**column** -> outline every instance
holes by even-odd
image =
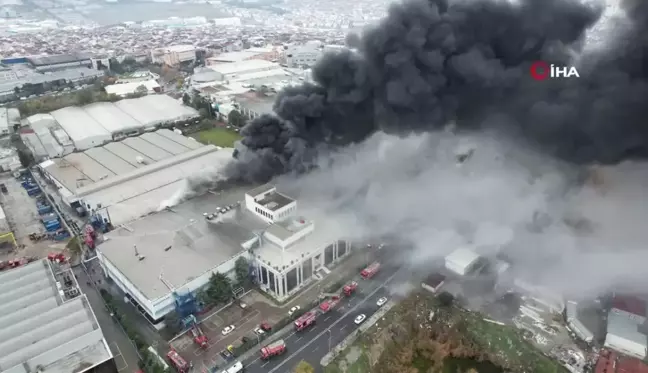
[[[302,261],[299,266],[297,271],[299,276],[298,286],[300,286],[303,284],[304,280],[304,276],[303,272],[304,262]]]
[[[283,279],[282,284],[283,282],[283,295],[287,295],[288,290],[287,283],[287,276],[284,276]]]
[[[278,297],[280,293],[279,290],[279,283],[277,274],[274,271],[273,274],[275,285],[275,293]]]

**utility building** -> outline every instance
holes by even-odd
[[[619,352],[626,355],[640,359],[644,359],[647,355],[648,343],[648,337],[643,330],[643,325],[646,321],[646,303],[644,300],[628,296],[615,295],[611,309],[608,315],[607,333],[605,343],[605,347]]]
[[[465,276],[477,270],[482,263],[480,256],[472,250],[467,248],[461,248],[454,251],[445,257],[445,267],[450,271],[460,276]]]

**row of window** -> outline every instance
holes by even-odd
[[[257,213],[271,220],[274,220],[271,214],[268,213],[262,210],[258,207],[256,207],[255,210]]]

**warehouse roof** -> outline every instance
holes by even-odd
[[[21,267],[0,273],[0,372],[15,373],[24,373],[37,371],[39,367],[49,373],[59,373],[82,372],[111,358],[111,354],[104,339],[102,332],[85,296],[76,297],[65,302],[59,294],[54,276],[46,259]]]
[[[639,330],[642,323],[638,320],[627,317],[613,310],[608,313],[607,322],[607,331],[608,335],[613,335],[632,342],[648,347],[648,336]]]
[[[179,135],[167,129],[162,129],[153,133],[144,134],[149,141],[136,137],[128,138],[120,142],[113,142],[100,147],[89,149],[81,153],[72,153],[62,158],[47,160],[40,165],[47,173],[65,187],[70,193],[76,194],[79,188],[91,185],[101,180],[105,180],[112,183],[115,176],[121,176],[131,174],[137,169],[154,163],[159,160],[171,158],[176,154],[183,154],[202,147],[202,144]],[[161,147],[167,147],[168,151]]]
[[[243,251],[242,244],[254,238],[253,231],[266,225],[258,220],[251,220],[243,208],[237,208],[231,212],[231,218],[218,224],[209,223],[203,216],[203,212],[216,211],[217,207],[234,204],[243,200],[245,190],[238,188],[222,192],[217,196],[209,193],[175,206],[171,209],[153,213],[106,234],[107,239],[98,248],[104,258],[114,266],[146,297],[151,300],[167,295],[170,290],[159,278],[162,269],[165,282],[170,283],[173,287],[178,288],[206,272],[212,270]],[[135,246],[143,260],[134,255]]]
[[[459,248],[451,253],[445,257],[446,265],[449,265],[453,268],[465,270],[472,265],[479,259],[479,255],[472,250],[465,248]]]
[[[205,146],[198,149],[146,166],[128,174],[109,179],[78,189],[77,196],[88,203],[99,204],[106,207],[114,225],[131,221],[158,209],[163,201],[170,199],[184,187],[186,178],[210,170],[215,173],[232,159],[232,149],[219,149],[214,146]]]
[[[27,59],[32,65],[36,66],[40,66],[60,64],[90,60],[91,58],[90,54],[80,53],[75,53],[71,54],[65,54],[45,56],[40,56],[28,57]]]
[[[120,109],[112,103],[104,102],[99,102],[88,105],[83,108],[93,119],[109,132],[112,134],[137,130],[145,126]]]
[[[612,301],[612,308],[616,309],[632,314],[643,317],[646,317],[647,313],[646,301],[635,297],[619,295],[615,294],[615,295]]]
[[[225,63],[216,65],[208,66],[213,70],[221,74],[230,74],[245,73],[249,71],[253,71],[259,69],[267,69],[274,68],[281,69],[281,66],[279,64],[264,60],[248,60],[244,61],[230,63]]]
[[[51,112],[51,114],[54,118],[70,137],[76,145],[81,141],[88,139],[96,138],[97,145],[101,145],[101,143],[111,141],[112,137],[111,133],[107,130],[80,107],[70,106]]]
[[[146,127],[150,127],[159,124],[188,119],[200,116],[195,109],[185,106],[180,102],[166,95],[148,95],[141,98],[117,101],[114,104],[123,111],[141,123]]]
[[[116,84],[109,85],[104,88],[108,94],[114,94],[120,96],[125,96],[131,94],[136,93],[140,86],[144,86],[148,91],[152,91],[160,87],[156,80],[152,79],[146,81],[132,82]]]

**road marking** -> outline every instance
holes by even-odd
[[[270,361],[266,362],[263,364],[259,366],[262,367],[262,368],[266,366],[266,365],[270,363],[268,362]]]
[[[251,365],[255,363],[261,359],[259,358],[257,358],[248,364],[246,365]]]
[[[226,336],[222,336],[218,339],[213,341],[209,341],[206,349],[199,348],[193,353],[197,356],[201,355],[225,339],[234,336],[231,333]],[[240,330],[240,327],[252,321],[256,321],[253,319],[261,313],[257,309],[255,312],[246,317],[249,319],[245,321],[239,325],[237,327],[232,333],[236,332],[236,330]],[[250,331],[247,329],[246,333]]]
[[[346,317],[352,313],[358,306],[365,302],[380,290],[397,275],[399,271],[397,271],[389,277],[358,304],[333,323],[329,328],[319,333],[318,335],[311,339],[300,348],[291,355],[292,356],[299,353],[310,346],[314,342],[326,333],[330,328],[334,327]],[[278,366],[270,370],[268,373],[273,373],[277,371],[290,360],[290,356],[278,364]]]
[[[319,348],[319,347],[320,346],[316,347],[312,350],[312,352],[316,352]]]
[[[339,329],[342,331],[348,326],[346,325],[341,328]]]
[[[329,316],[322,321],[326,321],[330,319],[332,317],[330,316]]]
[[[118,353],[117,354],[113,354],[113,358],[115,359],[115,365],[118,366],[118,371],[120,372],[124,370],[128,369],[129,366],[124,357],[119,347],[116,342],[112,342],[112,346],[113,344]],[[121,357],[121,362],[122,360],[124,365],[123,367],[119,367],[118,361],[117,357]]]
[[[304,337],[300,337],[295,340],[298,341],[302,339]]]

